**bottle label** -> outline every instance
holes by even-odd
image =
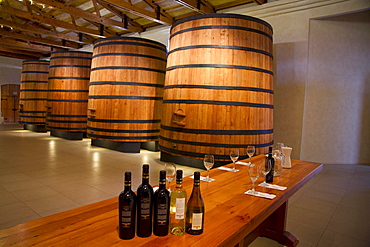
[[[167,212],[168,212],[167,208],[167,204],[158,204],[157,213],[157,221],[158,225],[166,225],[167,219]]]
[[[184,219],[185,209],[185,198],[176,198],[176,210],[175,219]]]
[[[141,202],[141,213],[140,211],[141,218],[145,219],[149,219],[150,215],[150,200],[148,199],[142,199]]]
[[[129,206],[123,206],[122,209],[122,216],[121,223],[122,227],[127,228],[129,228],[131,225],[131,207]]]
[[[191,229],[194,230],[201,230],[202,228],[202,221],[203,213],[193,213],[192,220],[192,224]]]

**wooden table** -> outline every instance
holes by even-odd
[[[116,230],[118,224],[117,211],[117,198],[113,198],[25,223],[0,231],[0,246],[29,246],[33,245],[46,246],[187,246],[246,246],[259,236],[265,236],[277,240],[282,244],[289,246],[295,246],[298,242],[293,235],[285,231],[286,212],[288,199],[298,190],[318,173],[322,170],[322,164],[296,160],[292,160],[292,168],[283,170],[282,176],[274,179],[275,184],[289,187],[284,191],[274,190],[256,186],[258,191],[273,193],[278,196],[271,200],[243,194],[246,190],[251,189],[251,181],[248,176],[248,166],[237,165],[238,173],[232,173],[215,168],[210,171],[210,175],[217,180],[211,183],[201,182],[201,190],[205,205],[205,218],[204,231],[202,235],[194,236],[187,234],[180,236],[169,235],[164,237],[153,236],[146,238],[135,237],[131,240],[120,240]],[[186,176],[184,180],[184,187],[190,196],[193,180]],[[265,157],[261,155],[253,158],[252,163],[261,162]],[[262,182],[262,177],[255,184]],[[203,172],[201,176],[205,176],[207,172]],[[225,167],[232,167],[231,163]]]

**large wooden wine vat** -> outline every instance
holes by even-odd
[[[26,125],[42,125],[44,130],[46,123],[46,106],[48,86],[49,61],[41,60],[27,60],[23,61],[21,78],[20,90],[19,111],[19,123]]]
[[[214,154],[217,161],[229,160],[230,148],[239,148],[241,156],[246,156],[246,145],[254,145],[257,153],[265,153],[273,142],[273,72],[272,27],[264,21],[252,17],[233,14],[211,14],[196,16],[179,20],[172,26],[171,30],[163,104],[163,113],[159,145],[160,150],[175,156],[184,156],[192,158],[202,158],[206,154]]]
[[[52,53],[50,58],[49,81],[47,107],[47,128],[53,131],[84,133],[86,133],[87,123],[87,115],[88,93],[92,54],[87,52],[69,51],[58,51]]]
[[[117,142],[126,142],[135,143],[153,141],[158,141],[160,129],[161,110],[166,64],[166,48],[163,44],[153,41],[141,38],[125,37],[115,37],[98,40],[94,45],[89,91],[88,114],[88,137],[94,139]]]

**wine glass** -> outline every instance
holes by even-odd
[[[250,163],[251,165],[251,157],[254,155],[255,151],[255,146],[249,145],[247,147],[247,155],[249,156],[250,160],[249,164]]]
[[[204,165],[207,170],[207,176],[206,181],[209,182],[210,182],[209,173],[210,169],[213,167],[214,163],[214,156],[212,155],[205,155],[204,158]]]
[[[170,184],[172,180],[174,180],[176,172],[176,165],[173,163],[165,163],[164,168],[164,169],[166,172],[166,179],[168,183],[169,190],[170,192],[171,188]]]
[[[230,157],[233,163],[233,165],[232,172],[236,172],[237,170],[236,171],[236,166],[235,162],[238,160],[239,156],[239,150],[231,150],[230,153]]]
[[[251,192],[251,194],[256,194],[255,188],[254,184],[257,179],[259,178],[260,174],[260,166],[259,166],[256,164],[250,164],[249,168],[248,169],[248,174],[252,182],[252,187],[253,185]]]
[[[265,186],[267,185],[266,180],[266,176],[271,170],[271,163],[269,162],[261,162],[260,165],[261,169],[260,167],[261,172],[264,176],[264,180],[261,184],[261,186]]]

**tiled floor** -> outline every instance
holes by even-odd
[[[137,188],[141,181],[141,164],[146,163],[151,165],[150,184],[157,184],[159,171],[163,166],[163,162],[159,161],[159,153],[142,150],[140,154],[128,154],[91,146],[89,138],[81,141],[71,141],[53,137],[46,133],[38,133],[22,130],[21,125],[9,124],[0,124],[0,229],[94,202],[117,196],[123,185],[122,180],[123,172],[128,170],[133,173],[133,188]],[[300,241],[299,246],[339,247],[343,246],[370,247],[370,211],[368,207],[370,203],[370,166],[352,165],[324,165],[324,170],[293,196],[289,202],[287,230],[292,232]],[[256,247],[276,247],[280,245],[270,239],[260,238],[250,245]],[[194,172],[196,168],[182,167],[186,176]]]

